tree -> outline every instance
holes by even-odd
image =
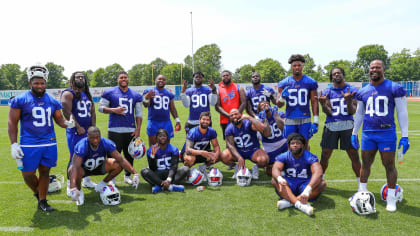
[[[220,57],[221,52],[220,48],[215,44],[211,44],[209,45],[205,45],[199,48],[194,54],[194,71],[200,71],[204,73],[205,77],[210,78],[214,78],[216,83],[220,81],[221,55]],[[191,56],[187,56],[184,60],[186,66],[192,67],[192,63]]]
[[[286,73],[286,71],[281,65],[279,61],[270,58],[266,58],[257,62],[254,68],[256,72],[260,73],[261,77],[261,82],[264,83],[273,83],[277,82],[285,77]],[[250,81],[250,78],[247,80]]]
[[[0,78],[0,82],[1,88],[2,90],[11,89],[20,89],[19,82],[18,84],[19,79],[22,75],[22,73],[18,64],[3,64],[0,68],[1,77]]]
[[[92,75],[92,77],[90,85],[92,87],[106,87],[105,80],[105,69],[103,68],[98,68]]]
[[[237,69],[236,70],[234,75],[233,76],[234,81],[237,83],[249,83],[251,80],[251,76],[252,74],[255,70],[253,66],[249,64],[246,64]]]
[[[144,85],[148,85],[147,81],[149,80],[150,81],[152,80],[151,75],[151,66],[146,64],[135,64],[128,72],[130,81],[130,85],[139,86]]]
[[[367,45],[362,47],[358,50],[356,63],[355,65],[363,69],[365,76],[364,75],[364,80],[368,80],[368,76],[369,66],[371,62],[371,61],[376,60],[378,59],[383,61],[386,68],[388,67],[389,63],[388,52],[385,50],[383,45],[379,45],[375,44],[373,45]]]
[[[63,88],[67,82],[68,78],[64,76],[63,71],[64,73],[64,67],[60,65],[57,65],[51,62],[50,62],[44,65],[46,66],[49,72],[47,86],[47,88]]]
[[[116,86],[118,82],[118,73],[122,71],[124,71],[123,67],[116,63],[106,67],[104,71],[104,78],[103,76],[105,86]]]
[[[350,61],[346,60],[336,60],[332,61],[326,66],[324,68],[326,72],[326,75],[323,77],[327,79],[323,81],[330,81],[330,78],[329,78],[332,68],[339,67],[343,68],[345,72],[345,79],[347,82],[354,81],[352,77],[351,76],[352,68],[352,64]]]
[[[181,79],[181,64],[171,63],[173,64],[169,64],[162,68],[161,73],[161,74],[165,75],[166,79],[166,84],[171,85],[180,85],[182,84]],[[183,77],[184,80],[190,78],[185,78]],[[190,83],[193,81],[191,80],[188,82]]]
[[[409,49],[404,49],[399,53],[394,53],[390,58],[390,64],[389,68],[386,72],[386,77],[395,81],[404,81],[419,80],[420,72],[420,55],[415,55],[418,54],[418,50],[411,54]]]

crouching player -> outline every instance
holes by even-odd
[[[141,170],[141,175],[148,183],[152,185],[152,192],[157,193],[163,191],[163,190],[183,192],[185,187],[182,185],[176,185],[186,178],[189,170],[189,166],[183,166],[178,168],[179,152],[178,148],[170,144],[169,143],[169,137],[168,132],[164,129],[159,129],[156,133],[156,139],[157,143],[153,145],[148,149],[147,154],[148,163],[149,167]]]
[[[313,215],[313,207],[308,202],[308,200],[315,200],[320,193],[326,189],[326,182],[320,178],[323,172],[321,167],[316,156],[306,150],[307,141],[302,134],[294,133],[288,136],[287,143],[290,150],[278,156],[272,170],[272,183],[277,193],[282,199],[277,202],[278,209],[284,209],[294,205],[296,208],[308,215]],[[284,169],[285,175],[284,179],[281,175],[281,173]]]
[[[87,176],[107,174],[103,180],[96,185],[95,189],[97,192],[101,192],[107,184],[110,181],[118,175],[123,169],[133,174],[134,174],[133,183],[137,188],[139,181],[139,176],[135,169],[131,165],[116,149],[115,143],[108,139],[101,136],[100,130],[96,127],[91,126],[88,130],[87,137],[79,141],[75,146],[74,153],[69,169],[71,196],[72,200],[76,202],[77,205],[82,205],[84,202],[84,194],[82,189],[81,191],[81,182],[83,177]],[[110,159],[106,157],[110,155]]]

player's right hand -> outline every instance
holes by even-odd
[[[151,158],[154,159],[155,158],[155,154],[156,154],[159,148],[159,145],[158,144],[154,144],[152,147],[151,152]]]
[[[140,181],[139,178],[139,174],[134,174],[134,177],[132,182],[136,189],[138,188],[138,185]]]
[[[238,170],[242,170],[240,169],[245,168],[245,162],[244,158],[240,157],[239,159],[238,157],[238,164],[237,162],[238,168]]]
[[[286,99],[287,97],[288,99],[289,94],[288,90],[289,86],[286,86],[282,91],[281,96]]]
[[[266,119],[266,112],[265,111],[261,111],[260,113],[259,111],[258,117],[261,121],[262,120]]]
[[[78,201],[79,199],[80,194],[80,190],[79,190],[75,187],[71,189],[70,188],[71,197],[72,201]]]
[[[351,143],[354,148],[357,149],[359,148],[359,143],[357,135],[352,135],[351,138]]]
[[[17,143],[13,143],[11,146],[11,154],[13,159],[22,159],[24,155],[24,154],[19,144]]]

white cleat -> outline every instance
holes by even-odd
[[[254,164],[253,168],[252,166],[252,179],[259,179],[259,168],[257,164]]]
[[[68,180],[67,183],[66,193],[68,197],[71,197],[70,180]]]
[[[390,212],[395,212],[397,210],[396,203],[397,202],[394,196],[392,196],[388,195],[387,197],[387,201],[386,210]]]
[[[308,204],[302,204],[302,203],[297,207],[296,208],[304,213],[309,216],[312,216],[314,213],[314,211],[312,206]]]
[[[128,184],[129,185],[133,185],[133,182],[130,176],[124,176],[124,182]]]
[[[90,177],[85,177],[84,179],[83,177],[82,183],[82,187],[89,188],[95,188],[97,184],[92,181],[91,181]]]
[[[79,198],[76,202],[76,205],[79,206],[83,205],[84,203],[84,194],[83,190],[80,190],[80,193]]]
[[[284,199],[280,199],[282,200],[277,201],[277,208],[280,210],[288,208],[293,206],[293,204],[291,204],[288,200]]]

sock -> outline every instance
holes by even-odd
[[[395,198],[395,189],[388,188],[387,194],[387,198],[388,200],[390,196],[394,198]]]
[[[367,188],[367,183],[364,183],[360,182],[358,191],[360,192],[363,191],[368,191]]]
[[[357,177],[357,181],[360,186],[360,177]]]

